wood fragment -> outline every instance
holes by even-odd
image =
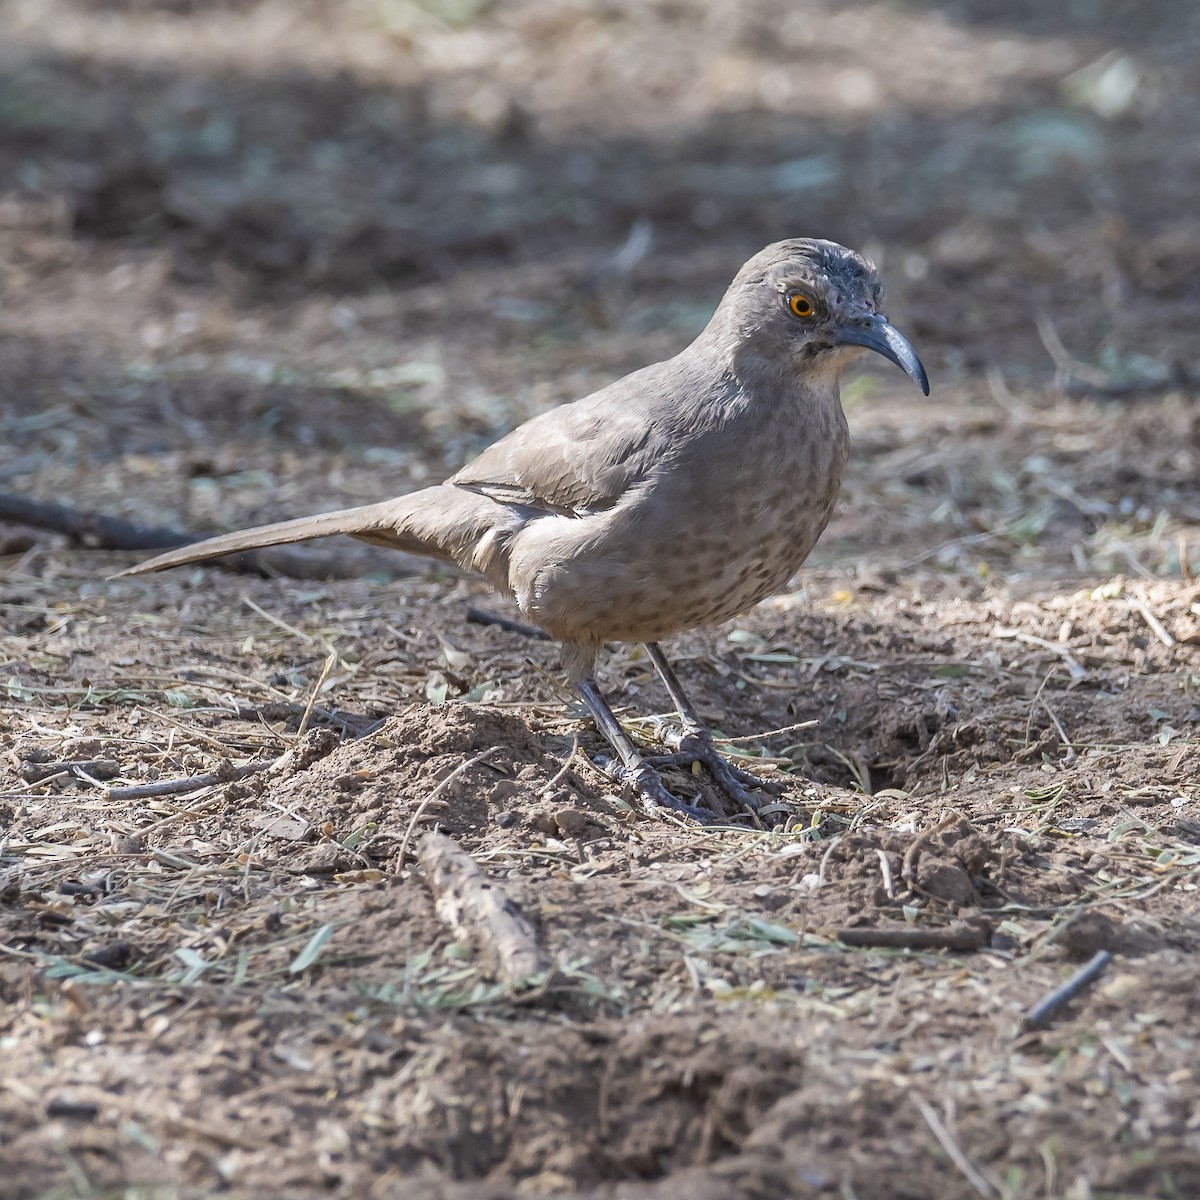
[[[90,782],[94,779],[110,779],[119,773],[119,764],[113,759],[85,759],[83,760],[64,760],[40,763],[25,762],[18,771],[19,777],[25,782],[31,784],[44,782],[61,775],[74,776]]]
[[[958,923],[937,929],[911,926],[881,927],[866,926],[846,928],[838,931],[836,936],[839,941],[849,946],[923,950],[949,950],[972,951],[981,949],[988,942],[989,932],[984,924]]]
[[[533,639],[547,641],[552,640],[546,632],[536,627],[517,621],[498,613],[472,606],[466,610],[466,620],[470,623],[486,626],[492,626]]]
[[[169,527],[146,526],[120,518],[7,493],[0,493],[0,521],[63,534],[72,544],[86,549],[113,551],[169,549],[198,542],[207,536]],[[237,573],[301,579],[354,578],[369,572],[395,577],[420,573],[425,569],[415,557],[392,552],[374,559],[341,550],[319,550],[287,546],[262,549],[211,561],[213,565]]]
[[[1028,1031],[1045,1027],[1056,1012],[1098,978],[1112,960],[1111,953],[1102,949],[1061,985],[1031,1007],[1022,1020],[1022,1031]]]
[[[190,777],[158,781],[146,784],[104,788],[104,798],[108,800],[130,800],[182,794],[199,790],[206,787],[233,782],[274,766],[281,761],[277,758],[255,762],[229,770],[220,770]]]
[[[423,837],[418,852],[418,862],[434,896],[437,913],[454,931],[456,936],[476,942],[485,960],[501,982],[515,984],[549,972],[552,964],[539,945],[534,930],[496,881],[489,879],[452,838],[433,830]]]

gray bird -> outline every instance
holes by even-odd
[[[613,775],[634,788],[648,813],[667,808],[709,821],[713,815],[670,794],[656,768],[700,762],[734,803],[752,809],[764,781],[722,759],[657,643],[679,631],[732,618],[784,586],[806,559],[830,519],[848,456],[848,428],[838,395],[841,372],[866,349],[898,364],[928,395],[927,375],[913,348],[881,312],[882,288],[872,262],[830,241],[795,239],[771,244],[742,266],[703,332],[676,357],[642,368],[580,400],[539,415],[507,434],[443,483],[387,501],[222,535],[160,555],[121,574],[139,574],[237,552],[336,534],[448,561],[484,576],[533,623],[561,643],[566,675],[618,757],[608,765]],[[592,677],[598,652],[609,641],[643,642],[677,709],[682,728],[664,738],[674,753],[644,758],[626,734]]]

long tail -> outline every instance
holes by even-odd
[[[226,555],[342,534],[387,547],[450,560],[469,567],[474,546],[495,522],[499,507],[482,496],[456,488],[439,485],[383,502],[280,522],[222,535],[171,550],[118,573],[117,577],[153,572]]]

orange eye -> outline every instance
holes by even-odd
[[[792,314],[800,318],[810,318],[814,313],[814,308],[810,299],[802,294],[794,294],[789,298],[788,305]]]

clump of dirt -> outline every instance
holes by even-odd
[[[286,804],[288,789],[299,789],[307,796],[325,791],[341,813],[354,812],[356,821],[372,825],[370,844],[362,849],[374,860],[404,837],[409,822],[423,817],[473,847],[496,829],[545,829],[565,835],[578,835],[613,811],[595,783],[584,783],[570,766],[572,742],[535,729],[517,714],[475,705],[407,706],[365,738],[344,743],[313,770],[272,790],[271,800]],[[378,865],[399,866],[385,857]],[[589,771],[598,780],[603,778],[598,770]]]
[[[448,1029],[420,1051],[420,1071],[402,1070],[398,1079],[379,1078],[363,1100],[364,1109],[396,1130],[396,1152],[412,1161],[433,1160],[452,1178],[516,1182],[529,1179],[558,1180],[558,1187],[577,1187],[614,1179],[654,1179],[735,1153],[771,1106],[795,1084],[803,1059],[795,1049],[780,1048],[770,1029],[748,1020],[729,1027],[709,1020],[682,1027],[667,1018],[650,1016],[636,1021],[595,1023],[586,1030],[543,1025],[527,1031],[464,1027]]]
[[[972,913],[1003,911],[1010,905],[1047,912],[1086,890],[1086,875],[1045,871],[1046,862],[1029,840],[1009,832],[979,829],[959,814],[950,813],[938,825],[917,834],[862,826],[836,839],[822,855],[819,874],[812,879],[822,898],[821,913],[828,919],[839,912],[846,928],[890,920],[901,921],[919,912],[937,922]]]

